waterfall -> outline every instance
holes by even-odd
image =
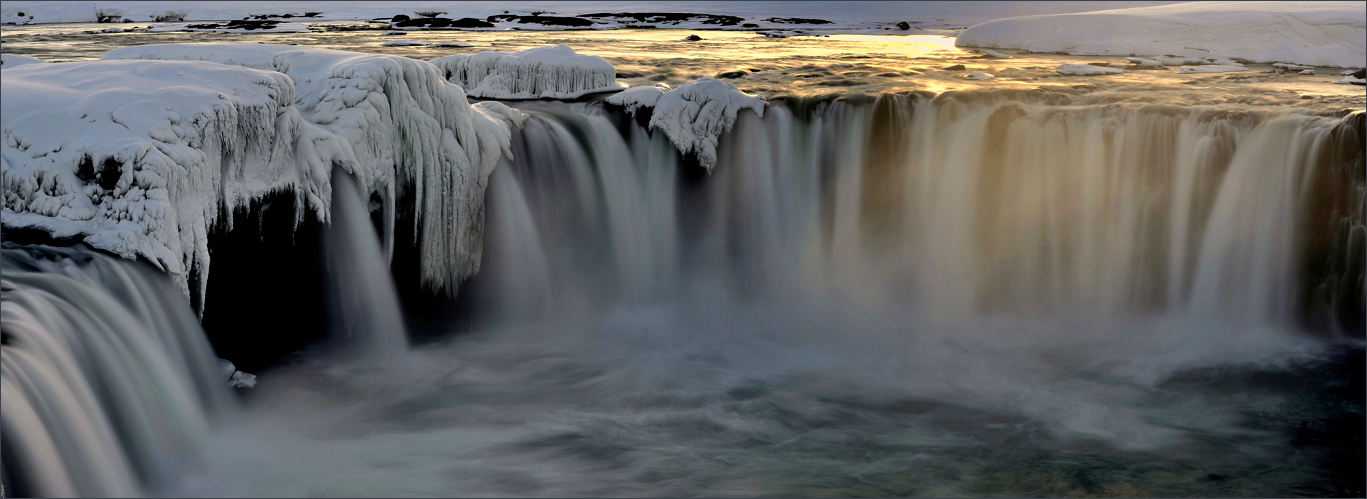
[[[3,271],[3,300],[0,304],[0,332],[3,336],[0,377],[4,483],[7,496],[130,496],[161,482],[195,456],[197,442],[207,434],[209,412],[229,404],[227,386],[193,310],[173,281],[143,264],[80,249],[5,244],[0,254]]]
[[[495,179],[490,202],[506,215],[491,220],[488,233],[519,254],[500,253],[492,259],[525,274],[548,268],[545,277],[520,277],[614,300],[676,295],[718,275],[735,298],[780,301],[790,306],[945,319],[998,315],[1029,317],[1072,315],[1119,318],[1161,315],[1239,325],[1293,328],[1307,316],[1305,300],[1333,284],[1336,298],[1318,298],[1343,310],[1345,298],[1361,297],[1362,267],[1339,263],[1333,275],[1308,275],[1305,262],[1359,260],[1342,252],[1360,242],[1362,215],[1361,142],[1348,131],[1357,118],[1339,119],[1298,110],[1141,104],[1070,105],[1066,96],[1037,92],[994,91],[775,101],[763,118],[745,111],[720,145],[718,164],[710,176],[699,176],[639,125],[596,103],[521,105],[532,117],[514,140],[515,160]],[[1330,203],[1311,193],[1328,176],[1349,186]],[[1336,312],[1349,333],[1361,327],[1361,305]],[[1311,237],[1307,226],[1333,225],[1332,233]],[[1334,250],[1309,247],[1319,239],[1333,240]]]
[[[379,360],[391,359],[407,350],[407,335],[393,280],[389,274],[385,254],[371,220],[364,195],[357,181],[349,174],[337,169],[333,174],[331,222],[325,230],[325,246],[322,250],[327,262],[326,280],[330,306],[331,329],[333,336],[347,339],[348,347],[357,351],[361,356]]]

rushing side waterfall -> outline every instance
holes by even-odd
[[[7,496],[131,496],[167,480],[198,452],[198,443],[207,435],[209,413],[230,404],[224,379],[194,312],[174,282],[146,265],[82,249],[5,244],[0,256],[3,273],[0,331],[3,335],[0,411],[4,480]]]
[[[745,112],[721,143],[718,165],[709,177],[678,173],[678,155],[634,122],[613,119],[596,104],[522,105],[533,116],[516,139],[512,171],[493,178],[490,235],[502,242],[494,263],[507,295],[609,282],[596,269],[608,270],[615,279],[604,293],[634,299],[677,292],[707,276],[722,276],[730,293],[742,299],[768,297],[807,307],[842,308],[949,320],[977,315],[1051,316],[1066,313],[1102,317],[1169,315],[1219,323],[1288,328],[1313,321],[1322,329],[1361,337],[1363,273],[1361,259],[1363,211],[1361,115],[1340,119],[1290,110],[1152,105],[1066,105],[1066,96],[1037,92],[996,91],[851,99],[795,100],[773,104],[763,118]],[[1332,270],[1306,263],[1342,261]]]
[[[349,345],[363,356],[378,359],[390,359],[407,349],[407,338],[395,289],[379,239],[371,222],[367,205],[357,181],[348,174],[337,170],[333,174],[332,219],[326,230],[325,247],[321,249],[327,260],[326,278],[331,305],[332,329],[334,335],[347,339]]]

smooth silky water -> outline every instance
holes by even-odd
[[[635,119],[599,101],[516,103],[530,117],[515,134],[512,155],[489,177],[483,268],[460,291],[471,310],[459,324],[408,325],[426,340],[407,345],[379,239],[365,232],[364,202],[344,174],[335,181],[329,246],[331,308],[346,337],[385,351],[380,357],[300,353],[259,374],[257,387],[240,391],[241,405],[183,401],[187,428],[214,430],[151,441],[193,442],[200,451],[170,475],[135,461],[108,472],[107,493],[201,496],[1363,496],[1363,332],[1334,313],[1306,316],[1317,305],[1353,308],[1352,284],[1307,287],[1306,280],[1362,279],[1362,126],[1347,127],[1338,110],[1363,108],[1361,90],[1267,73],[1244,79],[1135,71],[1116,78],[1066,78],[1049,74],[1057,63],[1090,58],[1042,55],[1002,61],[975,59],[946,38],[840,37],[769,40],[747,33],[699,32],[712,43],[673,59],[686,32],[432,33],[412,36],[477,42],[473,50],[515,50],[557,41],[610,59],[633,85],[661,73],[673,84],[735,68],[761,69],[737,85],[772,98],[763,118],[745,110],[721,141],[716,168],[709,174]],[[92,58],[121,43],[239,40],[243,35],[91,35],[31,32],[5,27],[6,51],[53,40],[70,44],[70,58]],[[381,48],[377,32],[257,36],[264,40],[428,57],[438,50]],[[990,70],[999,80],[968,83],[936,68],[960,62]],[[12,290],[5,288],[8,336]],[[6,337],[6,383],[13,351]]]

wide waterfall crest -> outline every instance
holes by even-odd
[[[170,279],[139,263],[76,248],[20,247],[7,242],[0,252],[0,267],[4,271],[0,323],[4,347],[0,352],[0,420],[3,426],[6,495],[57,496],[130,496],[165,481],[197,454],[198,442],[207,435],[210,411],[231,405],[218,364],[191,308]]]

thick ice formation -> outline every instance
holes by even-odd
[[[642,108],[653,108],[661,95],[670,90],[668,84],[658,83],[653,86],[644,86],[632,87],[615,94],[605,99],[608,103],[624,107],[627,112],[633,114]]]
[[[633,113],[642,108],[654,108],[649,124],[652,130],[662,130],[680,152],[696,154],[700,164],[710,172],[717,160],[716,149],[720,136],[731,129],[740,110],[750,108],[762,117],[764,113],[765,102],[764,97],[743,93],[733,84],[710,78],[702,78],[670,90],[663,86],[633,88],[608,98],[608,102],[626,107],[628,112]]]
[[[0,54],[0,69],[9,68],[30,64],[44,63],[46,62],[35,57],[11,54]]]
[[[492,105],[473,109],[458,86],[446,83],[433,65],[407,58],[285,46],[249,44],[139,45],[109,52],[104,59],[192,59],[281,71],[274,73],[196,62],[109,61],[42,66],[5,72],[4,129],[5,227],[44,229],[58,237],[84,236],[91,245],[129,257],[143,256],[175,276],[189,293],[189,272],[199,277],[196,291],[202,298],[209,264],[206,234],[216,221],[220,206],[232,209],[273,191],[293,191],[321,219],[327,220],[330,170],[335,164],[356,175],[368,193],[376,193],[383,199],[387,248],[392,246],[396,199],[402,195],[413,203],[424,285],[451,290],[464,278],[477,272],[482,248],[483,194],[488,175],[507,148],[518,112]]]
[[[3,227],[41,229],[59,238],[82,237],[90,245],[130,258],[143,257],[172,275],[188,294],[193,273],[202,298],[209,269],[207,236],[223,209],[232,210],[271,192],[294,192],[299,206],[326,220],[330,170],[334,164],[351,170],[358,164],[348,142],[306,122],[294,106],[295,87],[283,74],[202,62],[99,61],[75,63],[28,65],[4,70],[2,119]]]
[[[1081,76],[1097,75],[1118,74],[1124,73],[1124,69],[1089,65],[1091,64],[1062,64],[1056,70],[1058,74]]]
[[[438,57],[429,61],[443,71],[449,81],[463,87],[470,97],[493,99],[537,99],[542,98],[571,99],[594,93],[619,90],[624,86],[616,82],[616,69],[602,57],[577,54],[570,46],[562,44],[557,46],[540,47],[519,52],[485,52]]]
[[[962,32],[955,41],[957,46],[1019,49],[1035,52],[1063,52],[1079,55],[1173,55],[1204,58],[1220,57],[1261,62],[1288,62],[1318,66],[1363,67],[1367,62],[1364,40],[1367,36],[1367,2],[1259,2],[1198,2],[1070,14],[1042,15],[1007,18],[975,25]]]

